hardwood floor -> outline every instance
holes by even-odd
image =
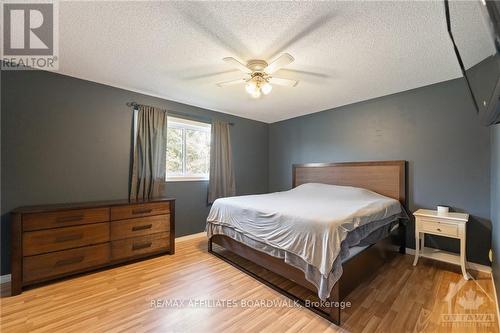
[[[299,332],[499,332],[491,280],[488,274],[471,271],[475,279],[470,281],[463,280],[458,267],[422,259],[416,268],[411,265],[412,257],[401,255],[387,264],[374,279],[363,284],[348,297],[353,306],[347,310],[341,329],[303,307],[294,307],[292,301],[225,262],[206,252],[206,239],[199,238],[178,242],[175,256],[165,256],[80,276],[24,291],[21,295],[10,297],[8,287],[2,289],[1,310],[1,332],[8,332],[214,332]],[[445,299],[450,290],[452,296],[449,304]],[[190,299],[200,300],[197,304],[189,304]],[[201,304],[201,300],[212,303]]]

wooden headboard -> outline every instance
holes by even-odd
[[[352,186],[365,188],[378,193],[399,200],[406,208],[406,161],[398,160],[400,161],[383,161],[361,162],[327,163],[293,164],[293,179],[292,186],[295,187],[305,183],[321,183],[335,185]]]

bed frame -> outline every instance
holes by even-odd
[[[300,270],[285,263],[283,259],[276,258],[247,246],[224,235],[213,235],[208,242],[208,251],[224,260],[255,278],[336,324],[341,325],[342,302],[350,292],[363,282],[374,276],[378,269],[392,257],[396,255],[398,246],[400,253],[405,253],[406,221],[400,219],[398,228],[386,238],[367,248],[343,263],[343,274],[333,288],[327,303],[318,303],[315,286],[305,279],[304,273]],[[338,185],[362,187],[392,198],[399,200],[407,211],[406,161],[377,161],[369,162],[326,163],[298,164],[293,165],[292,186],[295,187],[302,184],[311,182]]]

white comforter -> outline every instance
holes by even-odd
[[[334,262],[339,254],[341,242],[346,238],[347,233],[362,225],[387,218],[397,214],[401,213],[401,205],[397,200],[386,197],[365,189],[353,187],[308,183],[287,191],[268,194],[243,196],[217,199],[213,204],[207,219],[207,223],[229,227],[255,240],[262,242],[279,249],[295,254],[311,265],[318,269],[323,276],[327,277],[331,270]]]

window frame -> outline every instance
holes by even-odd
[[[211,140],[210,136],[211,134],[211,124],[200,121],[193,120],[181,118],[176,116],[167,116],[167,137],[168,135],[168,130],[171,128],[182,129],[182,137],[181,141],[182,151],[182,169],[184,174],[185,174],[187,166],[186,165],[186,130],[191,130],[205,132],[209,134],[209,140]],[[206,175],[180,175],[168,176],[168,169],[166,172],[165,181],[168,182],[196,181],[203,181],[205,182],[209,181],[209,177],[210,171]]]

